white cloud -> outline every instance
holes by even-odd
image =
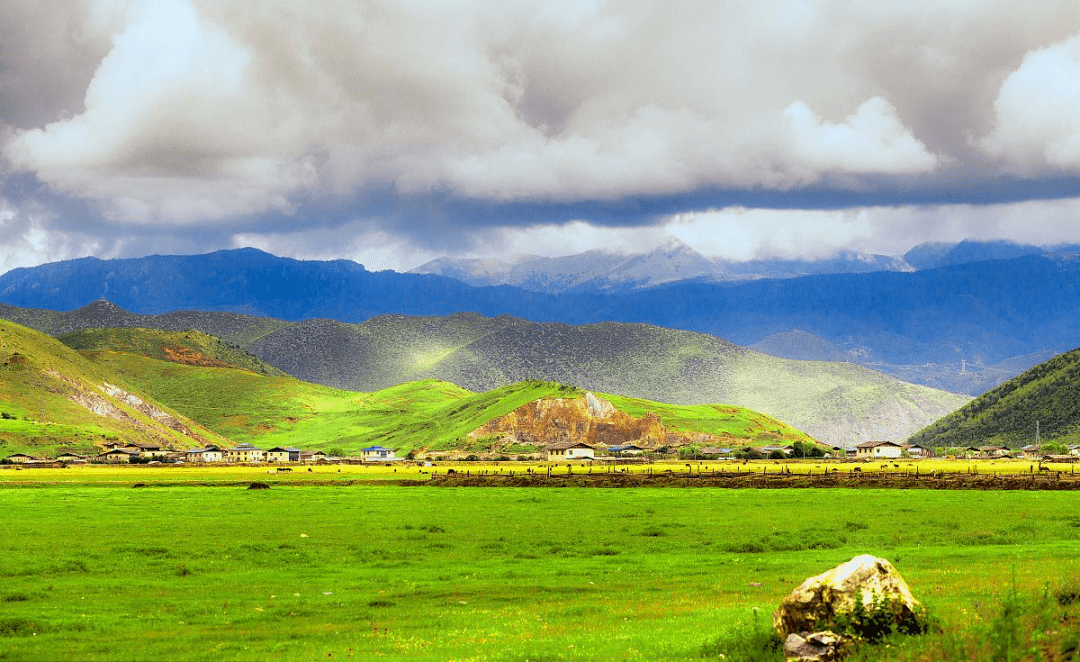
[[[382,0],[355,2],[144,0],[109,4],[113,8],[70,15],[86,33],[111,32],[111,46],[95,71],[80,108],[57,120],[19,131],[3,151],[9,162],[68,194],[96,201],[116,220],[155,223],[214,221],[270,210],[288,211],[303,198],[389,189],[409,195],[436,192],[493,200],[570,201],[678,194],[711,187],[787,189],[814,183],[829,175],[926,173],[936,168],[938,147],[925,142],[907,118],[921,119],[939,99],[914,98],[907,82],[868,64],[885,59],[895,46],[880,35],[887,26],[907,41],[923,39],[936,55],[889,63],[918,75],[939,70],[933,89],[956,89],[949,84],[970,74],[978,53],[961,50],[965,62],[944,64],[942,55],[962,34],[927,27],[928,0],[871,12],[852,0],[815,0],[803,3],[571,3],[477,1],[439,4]],[[979,9],[979,3],[947,2],[950,19],[979,18],[995,26],[1017,23],[1006,2]],[[1041,26],[1003,42],[1038,40],[1050,28],[1042,10],[1029,19]],[[48,88],[64,61],[39,69]],[[1062,1],[1060,15],[1080,14]]]
[[[893,106],[882,97],[874,97],[864,102],[841,123],[825,122],[800,100],[785,108],[784,113],[790,121],[793,134],[792,149],[799,160],[813,172],[857,173],[862,172],[889,173],[918,173],[934,171],[939,160],[901,123]]]
[[[1080,171],[1080,33],[1067,40],[1028,53],[1018,68],[1003,83],[994,104],[997,126],[979,144],[988,153],[1001,159],[1018,172],[1032,174],[1051,168]]]

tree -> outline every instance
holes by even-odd
[[[1065,455],[1069,454],[1069,449],[1065,444],[1051,441],[1049,442],[1045,442],[1041,445],[1040,450],[1043,454],[1052,455]]]

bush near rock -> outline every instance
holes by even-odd
[[[785,643],[785,654],[789,660],[822,661],[842,659],[853,640],[876,641],[893,632],[918,633],[924,629],[920,619],[921,607],[904,580],[889,561],[870,555],[861,555],[824,573],[806,580],[784,599],[773,615],[774,630]]]

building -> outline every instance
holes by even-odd
[[[906,451],[910,457],[917,458],[925,458],[932,457],[933,453],[932,449],[916,444],[904,445],[904,451]]]
[[[870,441],[861,443],[856,446],[856,458],[863,459],[869,459],[888,458],[892,459],[899,458],[904,450],[902,445],[889,441]]]
[[[59,461],[67,463],[83,463],[87,462],[87,457],[73,453],[67,452],[58,455],[56,459]]]
[[[731,448],[707,447],[703,447],[699,449],[698,454],[705,457],[714,458],[721,458],[730,457],[734,453],[735,449]]]
[[[1003,446],[983,446],[978,449],[980,455],[987,457],[1004,457],[1010,454],[1010,448]]]
[[[790,445],[782,446],[777,446],[771,445],[757,448],[757,451],[766,457],[770,456],[773,452],[779,452],[786,457],[791,457],[794,451],[794,447]]]
[[[274,447],[266,451],[265,456],[267,462],[296,462],[300,461],[301,453],[300,449],[289,447]]]
[[[368,462],[394,461],[402,459],[396,457],[394,449],[385,448],[380,445],[373,446],[361,449],[361,457],[363,461]]]
[[[13,464],[23,464],[23,463],[39,461],[39,458],[34,457],[26,454],[17,453],[6,457],[5,460]]]
[[[222,462],[224,458],[224,454],[221,448],[210,446],[206,448],[199,448],[186,451],[185,456],[187,462]]]
[[[116,448],[97,455],[98,459],[107,463],[130,463],[132,459],[139,456],[139,452],[120,448]]]
[[[300,453],[300,462],[312,462],[316,463],[326,461],[327,457],[323,451],[304,451]]]
[[[595,451],[592,446],[583,442],[561,442],[548,445],[545,449],[545,459],[550,461],[569,460],[592,460],[595,456]]]
[[[168,451],[157,444],[140,444],[138,447],[139,456],[143,458],[161,458],[165,456]]]
[[[645,454],[645,449],[634,444],[624,444],[622,445],[613,446],[608,449],[608,453],[634,456]]]
[[[265,459],[265,450],[254,446],[249,443],[242,443],[233,448],[223,450],[223,457],[226,462],[244,463],[247,462],[263,462]]]

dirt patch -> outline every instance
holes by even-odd
[[[163,351],[166,360],[177,363],[194,366],[203,367],[220,367],[227,368],[234,367],[230,364],[204,355],[189,348],[164,346]]]
[[[493,451],[510,444],[544,446],[555,443],[578,442],[611,446],[627,443],[633,443],[643,448],[657,448],[663,446],[682,446],[694,443],[720,443],[717,437],[703,433],[674,431],[665,427],[657,416],[650,412],[639,418],[615,409],[608,401],[587,392],[583,397],[539,399],[526,404],[505,415],[496,418],[468,434],[473,439],[493,436],[500,439]]]

